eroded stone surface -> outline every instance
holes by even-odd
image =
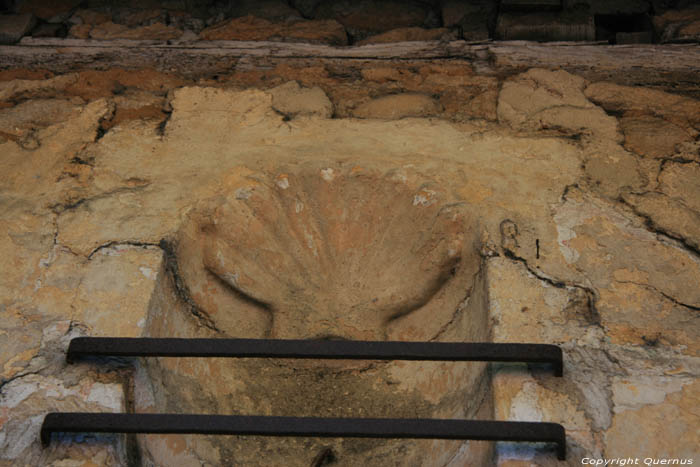
[[[225,22],[209,27],[200,33],[201,38],[207,40],[279,40],[315,43],[326,43],[332,45],[347,45],[347,35],[341,24],[333,20],[306,20],[289,23],[273,23],[265,19],[249,15],[241,18],[234,18]]]
[[[122,465],[126,440],[100,437],[102,444],[79,444],[67,439],[43,451],[36,438],[41,415],[51,409],[120,411],[130,396],[122,390],[133,377],[117,367],[65,366],[62,355],[72,335],[217,335],[236,332],[252,336],[379,335],[385,304],[375,291],[425,303],[383,330],[392,339],[474,340],[479,318],[494,340],[559,343],[565,351],[565,378],[559,379],[537,367],[496,366],[493,385],[481,379],[484,366],[398,362],[392,366],[347,364],[314,366],[246,362],[232,369],[230,361],[157,360],[135,370],[135,409],[293,415],[491,417],[560,421],[568,428],[570,458],[623,455],[644,444],[639,455],[692,455],[696,391],[700,264],[697,257],[697,145],[682,134],[696,138],[698,106],[692,99],[651,90],[588,82],[563,72],[532,70],[500,84],[497,78],[477,75],[467,65],[443,64],[408,66],[372,64],[357,74],[367,89],[334,80],[332,68],[279,66],[269,87],[298,79],[284,88],[298,98],[319,85],[334,104],[336,116],[345,116],[371,98],[398,92],[439,94],[438,118],[330,119],[325,100],[310,119],[281,115],[279,92],[186,86],[186,80],[150,71],[111,70],[53,77],[26,74],[25,79],[0,83],[6,125],[18,138],[0,137],[3,169],[0,181],[1,339],[3,462],[58,466],[71,462]],[[299,465],[308,465],[321,445],[317,440],[227,445],[221,440],[176,436],[144,436],[138,441],[146,459],[161,465],[221,465],[237,458],[260,464],[277,452],[297,452]],[[336,440],[330,443],[342,462],[385,465],[401,457],[424,456],[431,465],[489,465],[490,448],[471,443],[423,441],[403,444]],[[497,445],[498,465],[545,465],[556,462],[550,447]],[[624,122],[651,121],[680,128],[658,154]],[[437,239],[461,239],[468,235],[475,246],[449,279]],[[316,298],[293,295],[314,277],[335,278]],[[154,113],[118,117],[120,112],[147,107],[172,111],[167,121],[157,120]],[[433,209],[460,201],[455,220],[442,219]],[[230,85],[249,86],[265,75],[241,74]],[[63,121],[35,112],[43,98]],[[356,265],[395,272],[374,278]],[[355,319],[339,312],[363,302]],[[302,97],[288,109],[303,109],[311,100]],[[668,438],[655,434],[672,418]],[[334,260],[347,251],[347,270]],[[381,213],[404,214],[395,224]],[[433,217],[409,217],[422,208]],[[264,245],[256,258],[245,252]],[[480,264],[470,277],[467,264]],[[401,256],[398,246],[416,253]],[[396,259],[395,269],[380,265]],[[388,235],[377,241],[382,225]],[[315,273],[294,275],[295,268]],[[320,395],[310,402],[308,389]]]
[[[314,115],[324,118],[330,118],[333,114],[333,105],[320,87],[306,88],[301,88],[295,80],[275,88],[270,91],[272,95],[272,105],[274,109],[292,118],[298,116],[310,116]]]
[[[442,40],[446,41],[458,39],[455,31],[450,30],[446,28],[438,28],[428,29],[416,27],[410,28],[400,28],[391,30],[381,34],[374,35],[357,42],[357,45],[375,44],[392,42],[413,41],[423,41]]]
[[[395,119],[409,117],[421,117],[435,115],[441,110],[440,104],[428,96],[420,94],[396,94],[382,97],[372,100],[361,105],[353,111],[353,116],[361,118]]]

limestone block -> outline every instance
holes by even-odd
[[[695,248],[700,247],[700,208],[698,188],[698,173],[697,164],[672,162],[665,164],[658,176],[659,186],[658,191],[636,194],[631,193],[623,197],[630,204],[641,214],[647,217],[654,226]]]
[[[360,118],[395,119],[410,117],[421,117],[435,115],[439,113],[441,109],[441,105],[433,99],[425,95],[419,94],[412,94],[406,93],[379,97],[363,104],[356,108],[353,112],[353,116]]]
[[[505,82],[499,95],[498,108],[498,120],[516,128],[535,130],[553,129],[576,135],[585,134],[608,140],[617,141],[621,139],[615,118],[607,115],[602,109],[593,105],[583,93],[585,83],[583,79],[563,71],[553,71],[533,69]]]
[[[90,36],[90,31],[92,30],[93,26],[89,24],[76,24],[71,26],[68,32],[68,38],[84,39],[88,39]]]
[[[614,416],[612,425],[605,435],[606,442],[605,457],[627,457],[631,451],[639,458],[674,459],[697,459],[697,441],[699,417],[696,410],[700,403],[700,385],[697,381],[691,382],[683,380],[676,382],[665,379],[632,379],[618,381],[612,389],[616,403]]]
[[[333,106],[323,90],[318,87],[310,88],[301,88],[296,81],[292,81],[272,89],[270,92],[272,95],[272,107],[278,111],[292,118],[296,116],[308,116],[313,115],[325,118],[330,118],[333,114]]]
[[[567,202],[558,207],[556,217],[559,247],[568,263],[589,271],[592,285],[599,288],[604,288],[620,281],[635,283],[679,303],[694,307],[700,304],[700,293],[688,287],[700,274],[700,262],[689,252],[671,243],[658,242],[655,235],[621,214],[583,195],[577,191],[569,196]],[[649,311],[649,318],[656,316],[655,312]],[[650,253],[641,256],[642,251]]]
[[[652,19],[656,33],[662,42],[674,42],[697,41],[700,37],[700,9],[696,6],[680,10],[669,10],[660,15],[654,16]]]
[[[500,13],[496,25],[495,33],[498,38],[504,40],[558,41],[595,41],[595,27],[593,15],[586,11],[578,10],[568,11],[557,13],[544,12],[530,13]]]
[[[101,12],[96,10],[88,9],[82,9],[82,8],[75,11],[69,20],[70,24],[81,25],[95,25],[104,23],[112,20],[112,16],[106,13]]]
[[[84,269],[85,275],[78,288],[75,304],[76,313],[74,318],[86,326],[90,336],[138,337],[143,334],[147,317],[148,307],[161,266],[162,251],[156,247],[145,248],[126,245],[117,245],[104,248],[94,255]]]
[[[320,3],[315,12],[316,18],[334,19],[340,23],[347,29],[348,33],[356,39],[364,39],[369,35],[387,31],[392,29],[422,26],[427,16],[427,11],[420,3],[406,2],[401,2],[393,0],[365,0],[354,2],[348,2],[344,0],[331,0]]]
[[[76,116],[82,108],[80,99],[75,100],[59,99],[33,99],[9,108],[4,109],[0,109],[0,132],[17,136],[19,137],[32,130],[38,127],[45,127],[58,121],[70,119]]]
[[[53,97],[53,94],[76,82],[78,78],[77,74],[70,73],[43,80],[16,80],[0,82],[0,101],[14,100],[47,96]]]
[[[307,20],[290,23],[273,23],[265,19],[252,16],[236,18],[206,28],[200,34],[200,38],[206,40],[236,40],[249,41],[264,40],[275,41],[273,40],[300,42],[321,43],[332,45],[347,45],[347,36],[342,25],[334,20]]]
[[[697,131],[700,124],[700,101],[687,97],[662,91],[642,87],[624,86],[607,82],[599,82],[588,85],[585,90],[585,95],[593,102],[603,107],[606,111],[614,113],[649,114],[658,118],[662,118],[684,129],[693,128]]]
[[[94,26],[90,31],[90,38],[103,40],[118,39],[149,40],[162,40],[177,39],[182,35],[182,31],[174,27],[166,25],[162,23],[154,23],[150,25],[131,28],[120,24],[110,22],[106,22]]]
[[[552,343],[559,344],[568,342],[586,333],[585,327],[594,324],[595,317],[591,316],[585,293],[573,287],[567,288],[557,288],[533,275],[524,265],[505,258],[493,258],[488,261],[489,300],[493,331],[493,341],[498,342],[513,342],[517,341],[539,343]]]
[[[644,115],[637,117],[632,116],[620,118],[620,126],[625,138],[625,147],[629,150],[644,156],[659,158],[668,157],[675,153],[676,146],[693,140],[693,133],[675,124],[654,116]]]
[[[428,41],[437,40],[448,41],[457,39],[456,31],[445,28],[438,28],[428,29],[417,27],[411,27],[409,28],[401,28],[395,29],[379,34],[368,37],[355,43],[355,45],[360,45],[384,43],[410,41]]]
[[[510,371],[506,365],[497,369],[492,381],[495,406],[495,419],[500,420],[523,421],[545,421],[559,423],[566,429],[568,450],[567,457],[567,465],[575,465],[571,458],[580,458],[580,452],[594,453],[599,450],[598,444],[593,435],[592,423],[577,397],[576,393],[569,388],[563,388],[548,376],[536,378],[524,371]],[[496,442],[496,466],[515,466],[536,465],[553,466],[562,464],[553,458],[551,447],[517,443]],[[541,378],[548,379],[545,385]]]

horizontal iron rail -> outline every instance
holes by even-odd
[[[556,376],[563,376],[562,352],[559,346],[547,344],[502,343],[453,343],[431,342],[367,341],[320,340],[227,339],[217,338],[131,338],[93,337],[79,337],[71,340],[67,354],[68,361],[72,362],[81,357],[89,356],[154,357],[219,357],[264,358],[333,359],[401,360],[519,362],[552,364]]]
[[[410,419],[372,418],[331,418],[223,415],[176,414],[74,413],[47,413],[41,429],[41,441],[46,447],[50,442],[52,433],[69,432],[188,434],[334,437],[440,439],[461,439],[495,441],[536,442],[556,442],[558,459],[564,460],[566,452],[565,430],[560,424],[543,422],[481,421],[469,420]]]

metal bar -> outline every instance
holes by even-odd
[[[71,340],[67,354],[68,363],[85,356],[158,357],[227,357],[252,358],[346,359],[391,360],[472,361],[545,363],[552,364],[556,376],[563,376],[562,352],[559,346],[547,344],[499,343],[453,343],[431,342],[365,341],[319,340],[274,340],[270,339],[140,338],[80,337]]]
[[[566,452],[565,429],[557,423],[458,420],[418,419],[340,418],[253,416],[229,415],[90,413],[48,413],[45,418],[41,430],[41,441],[46,447],[50,442],[52,433],[65,432],[192,434],[284,436],[377,438],[454,439],[527,442],[556,442],[558,459],[564,460]]]

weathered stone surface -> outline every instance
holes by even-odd
[[[147,8],[132,9],[126,8],[116,10],[112,16],[112,19],[115,23],[125,25],[130,27],[147,26],[159,23],[167,23],[168,12],[161,8]]]
[[[356,45],[363,45],[377,43],[386,43],[393,42],[414,41],[451,40],[458,39],[455,31],[444,28],[439,28],[427,29],[416,27],[411,28],[402,28],[391,30],[381,34],[371,36],[356,43]]]
[[[176,39],[181,36],[183,31],[171,26],[166,25],[162,23],[154,23],[150,25],[131,28],[127,26],[110,22],[106,22],[93,26],[89,33],[90,38],[103,40],[116,39],[155,40],[165,40]]]
[[[301,19],[299,12],[290,6],[288,2],[283,0],[243,0],[235,4],[231,12],[234,17],[251,16],[262,18],[272,21],[292,21]]]
[[[440,96],[439,100],[443,108],[444,114],[458,120],[484,119],[491,120],[496,120],[496,109],[498,97],[498,80],[478,75],[466,64],[458,65],[451,65],[433,66],[429,65],[423,66],[416,70],[409,67],[364,67],[361,72],[364,79],[379,85],[379,90],[389,90],[395,92],[404,92],[427,93]],[[337,106],[336,111],[342,115],[352,115],[352,103],[346,100],[342,106]],[[354,108],[363,103],[366,98],[358,101]]]
[[[499,14],[495,31],[497,38],[504,40],[558,41],[590,41],[595,40],[595,27],[593,15],[587,11],[577,10],[567,11],[556,13],[548,12],[526,13],[505,13]]]
[[[17,42],[33,28],[36,23],[36,20],[33,15],[29,13],[24,14],[10,15],[0,15],[0,44],[13,44]]]
[[[65,37],[67,32],[66,28],[63,24],[59,23],[45,23],[47,24],[42,24],[34,28],[31,33],[32,37],[36,38]]]
[[[319,87],[309,88],[301,88],[295,80],[272,89],[270,92],[272,95],[272,107],[276,110],[292,118],[299,116],[318,116],[324,118],[330,118],[333,114],[333,105],[323,91]]]
[[[65,99],[35,99],[21,103],[14,107],[4,109],[0,109],[0,133],[20,137],[38,128],[48,126],[58,121],[69,119],[74,117],[79,113],[81,109],[82,100],[78,99],[73,101]]]
[[[585,90],[585,95],[593,102],[599,105],[609,112],[618,114],[628,112],[634,116],[641,114],[647,114],[662,118],[685,129],[691,127],[697,130],[700,123],[700,101],[690,98],[658,90],[639,87],[625,86],[604,82],[590,84]]]
[[[200,38],[206,40],[274,40],[319,43],[325,43],[333,45],[347,45],[347,36],[342,25],[333,20],[320,20],[300,21],[288,24],[284,23],[272,23],[265,19],[252,16],[247,16],[240,18],[234,18],[223,23],[218,24],[205,29],[200,34]]]
[[[312,18],[314,15],[316,7],[324,0],[292,0],[291,3],[293,7],[297,10],[306,18]]]
[[[696,137],[697,102],[652,90],[592,83],[562,71],[532,70],[504,81],[476,74],[467,61],[452,61],[377,63],[357,69],[303,62],[211,78],[209,88],[151,70],[84,71],[64,77],[17,71],[2,78],[34,78],[0,82],[3,122],[11,137],[0,138],[0,289],[1,461],[11,465],[125,465],[126,442],[137,442],[144,463],[159,465],[290,465],[308,465],[322,445],[331,445],[341,465],[558,465],[549,446],[506,443],[492,444],[452,441],[245,440],[183,436],[99,437],[96,443],[59,442],[44,451],[36,438],[42,416],[47,410],[176,411],[294,415],[389,416],[557,421],[567,428],[570,466],[585,457],[693,455],[697,377],[700,373],[698,325],[700,265],[697,258],[700,199],[697,141],[680,142],[661,160],[628,151],[617,124],[654,118]],[[440,363],[291,362],[273,363],[228,360],[150,359],[145,367],[65,365],[63,357],[69,338],[83,334],[136,336],[142,333],[165,336],[331,336],[409,340],[483,340],[558,343],[565,352],[565,377],[557,379],[537,366]],[[390,94],[432,96],[436,119],[339,119],[373,98]],[[329,104],[317,85],[333,100],[336,118],[329,118]],[[33,146],[12,137],[29,132]],[[656,441],[662,423],[672,436]],[[232,90],[263,84],[270,90]]]
[[[421,117],[435,115],[439,113],[441,109],[440,104],[433,99],[425,95],[419,94],[395,94],[374,99],[359,106],[353,112],[353,116],[361,118],[396,119],[411,117]]]
[[[680,385],[665,378],[645,379],[629,379],[620,381],[613,387],[616,403],[613,423],[605,436],[607,444],[605,451],[606,457],[625,457],[630,452],[638,453],[638,458],[667,459],[697,459],[697,450],[692,446],[697,436],[697,429],[700,418],[696,410],[700,402],[700,382],[684,380]]]
[[[629,150],[643,156],[662,158],[670,156],[675,153],[676,146],[693,140],[693,133],[661,118],[645,115],[638,117],[627,117],[620,119],[620,126],[625,138],[625,147]]]
[[[655,227],[684,242],[696,250],[700,250],[700,204],[698,200],[700,196],[698,185],[699,172],[697,163],[688,162],[670,163],[664,164],[657,177],[658,186],[656,191],[639,194],[632,193],[625,195],[624,200],[634,206],[639,213],[647,218]]]
[[[470,41],[485,40],[489,39],[489,28],[494,26],[496,15],[496,7],[498,5],[494,2],[475,2],[467,0],[446,0],[441,3],[441,13],[443,26],[448,27],[459,26],[462,31],[462,37],[466,40]]]
[[[104,23],[112,20],[112,16],[110,14],[104,13],[100,11],[88,9],[78,9],[71,17],[69,21],[70,23],[78,25],[95,25]]]
[[[620,140],[616,119],[605,114],[603,110],[589,102],[583,92],[585,81],[579,77],[560,71],[555,72],[534,69],[504,83],[498,100],[498,115],[499,121],[510,124],[513,128],[532,130],[552,130],[571,135],[584,135],[616,141]]]
[[[611,199],[618,199],[621,193],[625,193],[642,190],[650,182],[649,175],[645,173],[642,164],[634,154],[616,145],[602,143],[604,144],[592,144],[588,151],[585,166],[586,178],[595,191]]]
[[[369,35],[401,28],[422,26],[428,12],[419,3],[407,2],[401,2],[393,0],[363,0],[355,2],[348,2],[344,0],[329,0],[322,3],[316,8],[315,17],[319,18],[334,19],[340,23],[347,29],[348,33],[356,39],[363,39]]]
[[[60,22],[69,17],[71,12],[81,3],[81,0],[58,0],[47,2],[40,0],[22,0],[19,4],[19,13],[27,13],[32,14],[36,17],[49,22]]]
[[[696,7],[682,10],[669,10],[660,15],[654,16],[652,19],[656,33],[662,42],[675,42],[696,41],[700,40],[700,8]]]
[[[89,24],[78,24],[71,26],[68,32],[68,38],[84,39],[88,39],[90,36],[90,31],[92,30],[93,26]]]
[[[0,101],[14,100],[15,101],[30,98],[37,98],[45,96],[52,96],[57,92],[59,92],[77,81],[79,75],[75,74],[66,74],[43,80],[16,80],[0,82]]]
[[[341,338],[358,340],[431,339],[470,339],[484,332],[486,322],[478,246],[478,229],[465,206],[445,186],[407,168],[377,169],[375,164],[314,163],[277,167],[273,173],[232,172],[215,191],[216,195],[192,209],[173,242],[181,286],[199,312],[196,318],[172,301],[169,283],[163,283],[163,301],[155,301],[149,319],[151,335],[202,335],[203,324],[211,335],[287,338]],[[420,364],[413,368],[403,362],[370,369],[364,362],[313,363],[273,368],[265,364],[251,366],[241,362],[202,363],[182,372],[164,361],[149,368],[153,379],[181,380],[180,389],[154,390],[158,410],[174,403],[191,411],[203,411],[202,400],[216,400],[219,411],[252,410],[261,403],[274,413],[310,415],[316,413],[347,416],[369,410],[381,417],[402,412],[463,415],[478,410],[483,365]],[[401,457],[406,463],[434,463],[456,455],[462,443],[373,442],[337,447],[337,453],[352,464],[364,458],[381,459],[405,449]],[[267,463],[294,462],[304,456],[306,442],[294,441],[275,443],[279,454],[267,453]],[[327,376],[302,392],[281,386],[296,371],[321,371]],[[219,448],[237,450],[239,459],[251,462],[264,445],[227,443],[212,438],[210,442]],[[220,370],[222,384],[198,388],[196,375]],[[252,401],[228,407],[221,392],[234,390],[238,401]],[[452,402],[463,398],[458,394],[473,394],[472,402],[465,406]],[[299,399],[311,389],[315,395],[313,404],[303,403]],[[237,376],[226,383],[227,376],[243,373],[258,373],[258,379]],[[376,385],[371,398],[366,391],[369,383]],[[240,228],[252,234],[242,238]],[[336,383],[347,389],[339,394]],[[394,404],[382,402],[393,396]],[[249,251],[260,251],[255,259]],[[329,386],[325,378],[337,381]]]

